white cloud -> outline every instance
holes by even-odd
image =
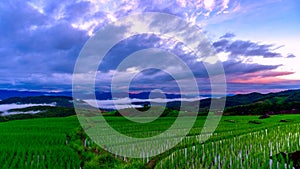
[[[132,102],[139,103],[147,102],[158,103],[165,103],[175,101],[185,101],[189,102],[196,101],[200,99],[204,99],[206,97],[184,98],[176,98],[172,99],[160,98],[142,99],[138,99],[134,98],[131,99],[127,97],[125,98],[120,98],[112,100],[83,100],[86,102],[90,105],[94,107],[101,108],[113,109],[117,107],[122,109],[125,108],[137,108],[142,107],[141,105],[137,105],[131,104]]]
[[[228,5],[230,1],[231,0],[224,0],[222,4],[223,5],[223,9],[227,9],[229,6]]]
[[[35,114],[43,112],[41,111],[33,111],[19,112],[15,112],[11,111],[13,112],[4,112],[1,114],[0,115],[3,116],[13,115],[20,114]]]
[[[37,10],[39,13],[44,14],[45,14],[44,10],[43,7],[44,9],[44,4],[41,3],[41,1],[36,1],[38,2],[27,2],[28,4],[29,5],[33,8]]]
[[[21,112],[7,112],[11,109],[18,109],[30,107],[35,106],[56,106],[56,103],[48,104],[17,104],[13,103],[15,104],[0,104],[0,112],[3,112],[0,115],[3,116],[17,114],[32,114],[39,113],[39,111],[35,111]]]
[[[215,1],[213,0],[204,0],[204,8],[209,11],[212,11],[214,9],[215,5]]]

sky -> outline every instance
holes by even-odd
[[[141,0],[79,0],[75,1],[67,0],[56,1],[50,0],[11,0],[7,2],[0,1],[0,74],[0,89],[17,90],[52,91],[72,91],[72,79],[75,64],[81,50],[90,37],[95,36],[96,32],[110,23],[117,21],[128,15],[146,12],[158,12],[172,14],[195,26],[201,30],[214,48],[223,66],[226,77],[227,93],[234,94],[239,93],[260,92],[265,93],[291,89],[298,89],[300,84],[300,52],[298,45],[300,25],[300,4],[295,0],[160,0],[147,1]],[[127,67],[123,70],[117,70],[117,66],[127,56],[142,49],[153,48],[159,48],[179,56],[191,68],[200,89],[204,93],[210,92],[209,80],[203,64],[198,61],[194,53],[188,51],[182,43],[151,34],[140,34],[119,42],[106,55],[97,72],[96,88],[100,91],[110,91],[112,77],[118,72],[118,80],[125,79],[133,73],[137,74],[131,82],[130,92],[138,92],[159,89],[169,93],[178,93],[179,89],[175,79],[164,71],[153,69],[141,71],[143,65]],[[180,74],[180,69],[176,68],[171,62],[163,61],[155,64],[161,64],[167,70]],[[77,76],[85,80],[91,77],[88,72]],[[188,79],[182,75],[181,81],[189,83]],[[121,31],[116,29],[111,32],[116,35]],[[151,57],[160,57],[159,53]]]

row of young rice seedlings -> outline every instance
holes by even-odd
[[[286,125],[254,132],[231,138],[229,138],[188,147],[189,148],[179,149],[166,158],[160,161],[156,168],[193,168],[197,169],[202,168],[218,168],[216,169],[228,168],[293,168],[293,164],[285,164],[275,159],[271,160],[270,157],[281,152],[291,152],[300,150],[300,124],[295,124],[291,125]]]
[[[119,156],[126,154],[125,156],[130,157],[139,157],[142,162],[143,160],[143,163],[147,163],[153,156],[161,153],[176,145],[181,139],[181,137],[179,136],[182,132],[179,130],[176,131],[179,133],[173,132],[175,133],[165,134],[165,137],[153,139],[152,138],[140,141],[136,141],[128,140],[125,138],[121,138],[117,136],[114,136],[110,135],[110,136],[106,138],[100,137],[99,138],[93,137],[93,141],[106,139],[108,143],[111,143],[108,145],[102,146],[102,148],[114,153],[116,157]],[[88,141],[84,141],[87,146],[91,146],[96,143],[92,143],[92,141],[86,140]],[[123,157],[123,160],[127,161],[128,159],[129,158]]]
[[[70,168],[79,168],[80,166],[80,160],[77,154],[76,154],[71,151],[66,147],[60,146],[52,147],[48,146],[38,150],[36,149],[31,149],[27,147],[20,147],[17,149],[1,149],[1,157],[0,155],[1,168],[11,169],[20,168],[24,169],[35,168]]]
[[[3,168],[48,168],[51,166],[60,166],[64,168],[79,168],[80,160],[77,154],[73,150],[66,146],[64,140],[65,138],[64,134],[57,134],[49,135],[42,133],[26,133],[25,130],[23,134],[20,130],[20,134],[10,133],[2,133],[1,141],[0,146],[0,167]]]
[[[233,126],[221,126],[226,128],[226,130],[218,128],[217,128],[215,132],[202,132],[203,130],[203,128],[197,128],[198,130],[198,132],[194,131],[189,135],[184,138],[180,143],[181,146],[187,146],[202,143],[205,141],[211,141],[218,140],[241,135],[256,131],[258,131],[266,128],[266,125],[265,127],[255,128],[254,129],[250,128],[244,129],[246,128],[238,129],[237,131],[237,127]]]
[[[100,143],[101,147],[109,151],[114,153],[117,158],[125,154],[130,157],[134,156],[138,156],[143,163],[147,163],[153,156],[163,152],[171,148],[179,142],[180,142],[183,137],[182,134],[188,132],[188,130],[185,123],[178,125],[176,129],[170,130],[168,134],[164,132],[164,137],[160,138],[152,139],[153,138],[148,139],[148,138],[152,136],[156,136],[162,132],[158,130],[160,127],[152,128],[143,128],[143,132],[141,132],[141,128],[136,128],[136,126],[131,126],[129,131],[128,126],[124,125],[118,125],[119,129],[123,127],[125,128],[120,130],[125,131],[123,134],[129,137],[131,136],[133,132],[137,131],[135,135],[137,139],[145,138],[149,140],[145,142],[133,141],[125,137],[121,137],[113,132],[105,126],[98,123],[95,127],[88,128],[88,132],[91,139],[84,140],[84,144],[88,146],[93,146],[93,142]],[[110,144],[102,146],[100,141],[107,140],[103,141]],[[126,157],[122,157],[120,158],[126,161],[129,159]]]
[[[75,116],[70,118],[49,118],[41,119],[19,120],[0,123],[0,168],[6,169],[15,168],[25,169],[30,168],[80,168],[80,158],[76,152],[68,146],[65,145],[66,133],[69,133],[73,128],[78,126],[78,122],[74,120]]]
[[[119,135],[115,135],[115,133],[111,132],[111,128],[107,128],[106,126],[99,126],[99,122],[97,125],[99,127],[95,127],[95,135],[93,136],[93,140],[107,140],[110,144],[104,147],[105,149],[115,153],[116,158],[119,154],[123,154],[126,152],[130,156],[137,153],[139,154],[139,157],[141,157],[143,162],[149,162],[153,154],[158,154],[158,152],[162,152],[174,146],[171,141],[164,144],[159,148],[155,147],[162,142],[160,139],[155,140],[154,138],[151,142],[147,142],[144,147],[148,150],[137,149],[134,142],[130,142],[125,138],[119,137]],[[141,128],[140,126],[130,125],[129,127],[127,123],[122,123],[122,125],[118,124],[117,127],[122,131],[124,135],[131,136],[133,135],[137,138],[147,138],[153,136],[158,133],[161,133],[159,125],[152,128],[146,127]],[[193,143],[201,141],[199,140],[204,140],[212,136],[215,137],[227,136],[233,134],[232,130],[229,130],[225,132],[213,133],[214,134],[209,133],[195,136],[190,136],[184,139],[181,144]],[[183,138],[182,136],[183,130],[187,128],[185,125],[181,125],[170,134],[166,134],[163,140],[167,140],[173,138],[179,139]],[[204,125],[203,121],[198,122],[198,127]],[[124,145],[131,145],[127,146],[124,150]],[[149,149],[152,149],[152,152],[148,152]],[[122,158],[125,160],[128,158],[124,157]],[[113,146],[113,148],[109,149],[110,146]],[[89,130],[93,130],[93,126]],[[158,124],[162,126],[161,122]],[[143,132],[140,132],[142,128]],[[97,133],[102,133],[100,135]],[[96,125],[91,125],[94,126]]]

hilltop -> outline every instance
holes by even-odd
[[[225,105],[224,115],[248,115],[253,114],[260,115],[268,113],[269,114],[296,114],[300,113],[300,90],[288,90],[280,92],[263,94],[255,92],[247,94],[238,94],[233,96],[229,96],[225,98],[210,98],[204,99],[200,101],[200,107],[197,102],[188,102],[184,104],[189,105],[191,110],[196,109],[198,105],[201,113],[207,113],[211,104],[212,100],[217,102],[226,100]],[[173,109],[180,109],[180,101],[176,101],[167,103],[167,107]]]
[[[185,112],[179,112],[176,110],[180,110],[180,101],[167,102],[165,111],[160,105],[160,103],[156,103],[152,106],[153,108],[149,116],[156,114],[156,111],[163,112],[160,116],[168,116],[187,115],[199,108],[198,115],[207,115],[212,100],[217,102],[226,100],[225,108],[223,115],[254,115],[277,114],[300,114],[300,90],[288,90],[282,92],[262,94],[260,93],[239,94],[226,97],[228,98],[209,98],[200,100],[200,106],[198,101],[184,101],[185,108]],[[0,105],[8,105],[12,104],[17,105],[29,105],[25,107],[10,108],[6,110],[6,115],[4,116],[5,113],[0,111],[1,118],[9,120],[10,119],[31,118],[36,117],[54,117],[76,115],[73,106],[73,98],[69,96],[48,96],[42,95],[40,96],[16,97],[11,97],[0,101]],[[108,111],[102,111],[103,115],[120,116],[118,111],[106,110]],[[123,110],[131,115],[138,116],[140,115],[130,113],[132,108],[127,108]],[[132,103],[137,104],[150,106],[148,100],[144,102]],[[148,110],[143,108],[137,108],[140,110]],[[88,104],[86,104],[88,109]]]

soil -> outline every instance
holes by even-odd
[[[300,151],[296,151],[296,152],[289,153],[281,152],[271,157],[271,159],[276,158],[280,158],[280,156],[282,157],[284,161],[281,161],[288,164],[289,164],[291,160],[293,162],[293,166],[297,169],[300,169]]]

